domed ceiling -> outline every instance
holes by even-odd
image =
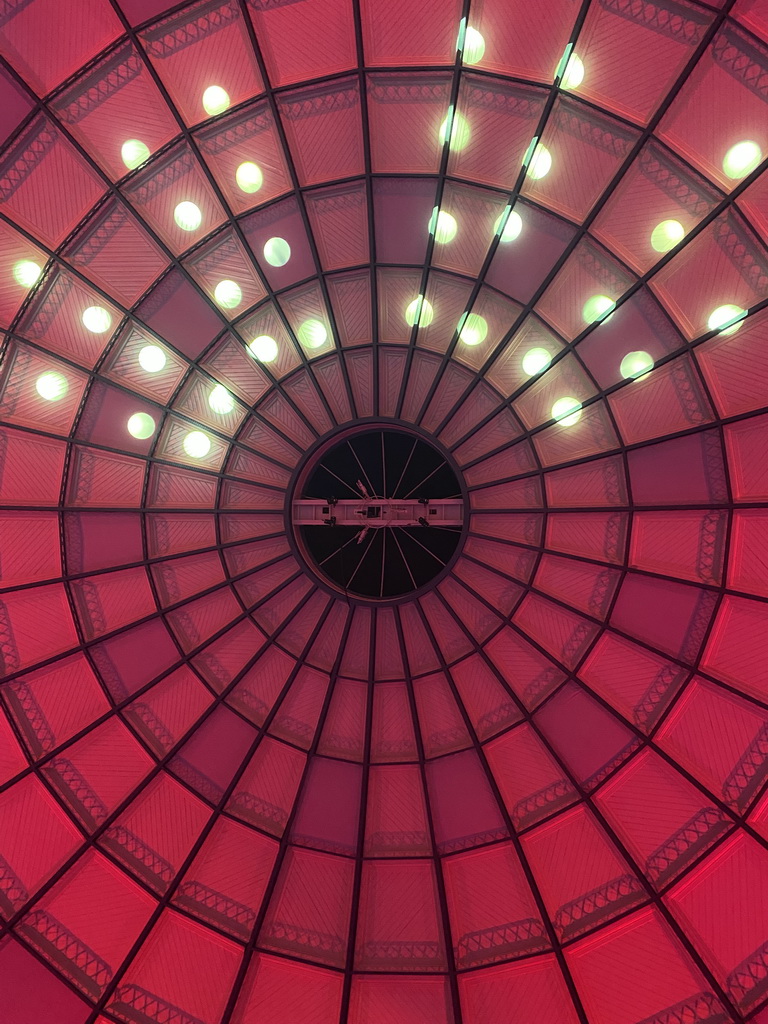
[[[768,0],[203,0],[0,0],[0,866],[0,1018],[12,1024],[767,1024],[768,980]]]

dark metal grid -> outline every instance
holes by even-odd
[[[656,442],[663,438],[656,438],[655,440],[654,438],[654,442]],[[741,419],[741,417],[735,417],[734,420]],[[551,655],[549,655],[548,656],[551,660]],[[183,7],[185,5],[180,5],[180,7]],[[635,507],[631,505],[630,507]],[[412,70],[414,69],[410,69],[408,70]],[[433,70],[435,69],[431,69],[429,70]],[[762,309],[762,305],[761,303],[761,307]],[[752,414],[750,415],[754,415],[756,414]],[[625,557],[625,561],[626,563],[626,559]],[[722,426],[721,429],[722,431]],[[647,442],[650,443],[652,442]],[[84,730],[87,731],[89,730]],[[655,506],[654,507],[655,509]]]

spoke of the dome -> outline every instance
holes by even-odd
[[[273,633],[220,694],[214,694],[211,704],[165,754],[159,759],[147,774],[118,804],[110,814],[84,840],[82,844],[58,869],[47,881],[43,883],[15,913],[0,925],[0,938],[12,930],[27,911],[58,883],[89,849],[99,849],[100,854],[111,860],[112,856],[107,848],[97,847],[98,841],[108,828],[118,821],[138,796],[169,766],[171,761],[216,709],[224,705],[225,699],[253,666],[287,624],[291,616],[281,622]],[[152,922],[169,903],[176,888],[183,878],[217,820],[219,811],[225,806],[231,792],[236,785],[290,689],[294,676],[300,665],[300,660],[275,700],[274,706],[266,717],[262,730],[247,753],[231,785],[220,801],[177,873],[168,891],[160,898],[160,902],[152,917]],[[47,757],[36,763],[36,776],[58,805],[59,800],[44,774],[37,770],[37,766],[45,761]],[[320,619],[305,650],[322,629],[330,609],[330,602]],[[129,955],[132,960],[151,928],[148,924]],[[124,706],[136,697],[135,693],[120,706]],[[189,788],[184,779],[177,782],[185,788]],[[135,879],[136,883],[145,888],[141,879]],[[182,908],[177,908],[180,913],[189,916]],[[67,746],[76,741],[76,737],[68,741]],[[128,963],[127,957],[123,963],[122,971]],[[201,795],[195,791],[195,795],[199,800]]]
[[[444,372],[450,361],[459,339],[460,330],[457,326],[441,358],[441,365],[429,387],[422,403],[420,412],[415,415],[415,422],[420,423],[436,391]],[[485,277],[501,241],[501,231],[494,234],[465,306],[466,312],[471,312],[483,286]],[[548,94],[532,137],[538,140],[542,138],[560,92],[558,79],[549,86]],[[564,52],[571,52],[576,43],[589,11],[592,0],[582,0],[568,41],[571,49]],[[528,171],[527,165],[521,165],[514,184],[508,195],[507,206],[513,209],[520,196]],[[404,377],[402,386],[401,403],[405,397],[406,381]],[[420,293],[426,295],[427,282],[426,275]],[[431,261],[431,250],[427,256],[427,272]],[[412,347],[415,347],[415,334],[412,340]]]
[[[180,258],[175,255],[136,208],[128,200],[97,163],[46,103],[38,98],[4,58],[0,54],[0,65],[22,90],[34,107],[32,114],[42,111],[99,179],[106,192],[122,207],[126,206],[142,228],[159,248],[168,262],[186,281],[220,320],[223,333],[228,333],[232,327],[216,303],[211,302],[203,287],[190,273]],[[230,221],[235,221],[208,167],[201,157],[185,126],[181,133],[187,140],[202,172],[208,180]],[[292,397],[264,363],[259,366],[274,388],[278,390],[313,435],[317,436],[317,432]],[[276,311],[293,342],[300,359],[306,366],[307,360],[274,294],[263,279],[262,283],[268,298],[273,298]],[[200,362],[217,341],[218,337],[193,360],[186,356],[182,357],[190,369],[194,368],[208,377],[212,376],[200,366]],[[63,252],[68,244],[87,223],[93,211],[89,210],[58,249]],[[77,271],[76,276],[83,277],[96,292],[105,295],[114,306],[121,308],[119,303]],[[181,119],[160,82],[157,87],[165,94],[170,109],[176,118]],[[157,75],[138,45],[137,49],[152,76]],[[261,270],[251,254],[251,261],[256,274],[263,278]],[[11,326],[12,331],[20,314],[31,300],[31,294]],[[322,404],[326,400],[320,388],[314,384]],[[31,236],[36,245],[45,251],[49,251]],[[135,35],[129,28],[128,33],[135,43]],[[232,229],[241,232],[241,228],[231,223]],[[68,264],[64,264],[68,271],[74,271]],[[250,246],[244,251],[251,253]],[[124,19],[120,11],[119,18]],[[157,332],[149,331],[154,336]]]
[[[571,610],[567,604],[529,585],[522,592],[515,605],[508,615],[500,619],[499,628],[509,627],[560,671],[564,680],[537,706],[537,710],[549,701],[572,678],[578,679],[579,684],[595,702],[599,704],[614,718],[631,731],[640,742],[649,747],[664,760],[679,772],[723,812],[730,819],[740,823],[760,845],[768,849],[768,838],[762,837],[746,820],[746,815],[740,816],[724,802],[722,798],[708,788],[653,740],[657,727],[648,734],[643,733],[634,722],[624,718],[602,695],[593,689],[579,677],[579,673],[599,637],[599,632],[572,668],[568,666],[517,625],[514,619],[515,608],[521,603],[527,593],[531,592]],[[655,656],[685,669],[690,678],[693,674],[689,663],[674,657],[644,641],[612,626],[611,632],[651,652]],[[700,671],[696,673],[722,689],[730,691],[749,702],[768,710],[767,704]],[[473,648],[478,645],[457,614],[438,590],[436,592],[458,626],[465,633]],[[485,606],[498,617],[499,613],[487,599],[464,581],[459,581],[462,587],[479,603]],[[605,624],[593,618],[594,623],[604,629]],[[591,618],[580,611],[582,617]]]
[[[122,626],[105,632],[96,637],[15,671],[7,674],[2,681],[7,682],[55,663],[60,660],[102,644],[111,639],[119,636],[140,625],[150,622],[159,617],[163,617],[170,611],[181,609],[190,601],[189,597],[162,608],[155,609],[152,613],[135,620],[127,626]],[[185,656],[174,668],[179,667],[223,634],[234,625],[246,618],[250,613],[263,604],[265,599],[261,599]],[[197,593],[197,597],[213,593],[223,587],[228,587],[230,582],[245,578],[254,572],[250,568],[224,584],[220,583]],[[271,591],[269,596],[274,596],[291,583],[303,577],[302,570],[298,568],[282,583]],[[287,554],[276,558],[273,562],[289,559],[291,555]]]
[[[601,210],[617,189],[627,170],[635,160],[646,143],[652,138],[662,119],[682,89],[702,56],[725,21],[736,0],[725,0],[723,6],[715,16],[672,86],[645,127],[639,133],[637,138],[611,180],[580,225],[554,265],[546,275],[530,300],[525,304],[507,332],[499,342],[489,353],[488,357],[476,373],[474,381],[465,392],[475,387],[482,380],[495,359],[501,352],[542,297],[579,243],[587,237],[590,227]],[[442,366],[421,408],[425,411],[456,344],[456,335],[444,356]],[[452,409],[435,430],[439,434],[462,399],[458,399]],[[656,270],[667,263],[676,252],[677,246],[657,262]],[[571,343],[574,350],[578,340],[593,328],[593,323]],[[699,225],[688,234],[686,241],[694,237],[701,226]],[[485,420],[476,426],[484,425]]]
[[[254,953],[258,946],[258,939],[280,876],[282,866],[291,844],[292,829],[305,791],[311,768],[316,755],[340,671],[346,645],[355,616],[360,610],[349,606],[337,653],[329,676],[329,680],[313,738],[308,751],[292,807],[278,844],[278,850],[261,899],[261,905],[255,918],[220,1024],[229,1024],[238,1001]],[[327,616],[323,616],[305,646],[290,677],[291,682],[299,672],[316,639],[321,632]],[[271,714],[270,723],[265,722],[261,733],[265,736],[275,714]],[[331,600],[328,610],[334,605]]]
[[[370,613],[368,668],[368,684],[366,688],[366,701],[363,754],[356,852],[348,933],[344,980],[339,1018],[339,1024],[347,1024],[348,1019],[355,958],[364,859],[370,773],[370,769],[376,657],[376,645],[378,641],[378,613],[374,608]]]
[[[521,587],[521,594],[504,620],[510,627],[568,675],[577,671],[586,660],[597,638],[587,648],[582,654],[576,668],[570,668],[518,626],[514,619],[514,614],[528,592],[570,612],[575,610],[568,602],[541,589],[530,582],[525,584],[496,567],[486,565],[470,555],[464,555],[468,560],[501,577]],[[720,688],[736,694],[742,699],[768,711],[768,701],[741,691],[736,687],[712,676],[699,667],[699,660],[706,647],[706,640],[717,618],[713,610],[697,656],[694,660],[687,660],[656,647],[652,643],[614,625],[610,627],[612,633],[666,661],[698,674],[712,682]],[[604,619],[580,609],[575,609],[581,618],[602,629],[609,620],[612,604],[607,611]],[[460,580],[461,585],[478,601],[485,606],[498,617],[499,612],[489,600],[465,581]],[[616,711],[599,694],[593,693],[594,697],[616,716]],[[707,591],[717,598],[722,588],[699,586],[700,590]],[[768,597],[757,598],[749,596],[763,604],[768,603]],[[614,596],[614,603],[621,589],[617,586]],[[621,566],[614,562],[613,567],[620,571]],[[535,570],[529,574],[531,579],[535,579]]]
[[[392,537],[397,547],[400,556],[409,576],[414,591],[418,589],[418,586],[414,578],[410,567],[409,562],[404,553],[398,537],[398,531],[392,531]]]
[[[463,704],[457,697],[453,682],[444,667],[445,676],[474,747],[478,761],[486,777],[498,809],[515,849],[564,980],[573,1001],[574,1009],[582,1024],[589,1024],[588,1019],[562,950],[561,944],[550,919],[539,887],[513,825],[511,818],[472,726],[467,717]],[[401,619],[397,609],[396,619],[401,655],[406,672],[406,679],[425,797],[429,819],[431,845],[435,862],[435,870],[439,880],[442,905],[445,909],[445,941],[451,952],[451,978],[456,979],[456,967],[452,954],[452,942],[442,872],[442,860],[437,850],[431,816],[426,776],[425,757],[419,726],[418,711],[414,695]],[[445,662],[436,643],[421,605],[417,601],[416,606],[420,619],[440,664],[445,667]]]
[[[379,531],[372,530],[371,535],[367,540],[364,550],[357,563],[357,564],[352,573],[347,579],[345,584],[343,584],[345,592],[351,587],[354,579],[360,570],[370,550],[374,540],[378,535]]]
[[[334,339],[336,339],[338,359],[349,407],[356,417],[356,405],[343,352],[340,346],[340,337],[317,247],[295,163],[285,130],[278,104],[271,86],[269,73],[247,6],[247,0],[236,0],[265,90],[275,129],[279,139],[311,253],[324,305]],[[315,385],[332,423],[336,421],[321,387],[315,381]],[[305,360],[311,379],[315,380],[310,361]],[[110,0],[114,5],[117,0]]]
[[[351,439],[346,442],[352,453],[366,483],[371,497],[376,496],[376,490],[369,477],[364,466],[359,457],[355,449]]]
[[[399,611],[396,607],[394,616],[400,655],[404,671],[407,696],[418,760],[423,802],[434,874],[438,894],[441,922],[442,943],[445,951],[453,1010],[453,1024],[462,1024],[462,1014],[450,918],[441,858],[436,839],[426,771],[426,760],[404,633]]]
[[[126,724],[122,713],[156,685],[183,667],[189,667],[211,694],[213,703],[174,745],[173,752],[178,752],[182,744],[191,737],[202,721],[214,707],[218,706],[240,680],[245,672],[250,669],[292,620],[293,616],[307,604],[314,592],[310,589],[299,602],[296,609],[269,634],[265,634],[265,639],[254,654],[221,693],[214,691],[210,684],[196,671],[194,659],[203,653],[218,640],[227,634],[232,627],[246,620],[250,615],[275,597],[285,585],[280,584],[249,608],[246,613],[236,618],[196,647],[127,696],[118,701],[107,692],[108,710],[58,745],[45,752],[15,776],[13,781],[7,780],[0,786],[0,794],[9,789],[20,779],[33,773],[45,781],[39,771],[54,758],[116,715]],[[78,650],[59,655],[40,664],[44,666],[62,660]],[[8,681],[34,670],[37,665],[8,677]],[[128,726],[132,734],[136,736],[141,746],[146,748],[144,741]],[[229,708],[239,717],[243,717],[237,709]],[[158,763],[165,764],[167,759],[165,754]],[[154,770],[141,785],[154,775]],[[156,755],[150,751],[153,760],[157,760]],[[120,805],[122,809],[126,806],[125,802]],[[98,676],[102,690],[103,684]],[[293,579],[299,578],[298,572]]]
[[[368,274],[370,293],[370,311],[372,363],[372,410],[374,415],[379,415],[379,329],[378,284],[376,270],[376,242],[372,164],[371,137],[369,115],[361,5],[361,0],[352,0],[352,9],[354,26],[357,68],[357,78],[360,101],[364,175],[365,181],[367,226],[369,253],[369,267]]]
[[[441,209],[451,151],[451,141],[454,130],[463,65],[463,56],[457,47],[451,81],[449,95],[449,104],[444,124],[443,145],[437,176],[437,180],[433,211]],[[395,417],[401,417],[417,339],[421,317],[421,305],[417,305],[417,309],[408,343],[399,394],[395,408]],[[436,239],[436,230],[431,230],[428,235],[426,250],[418,294],[420,298],[426,296],[426,289],[429,277],[429,270]],[[461,23],[465,26],[469,24],[471,0],[462,0]]]
[[[713,991],[736,1020],[744,1019],[714,975],[662,898],[661,894],[656,892],[639,865],[603,815],[599,808],[540,729],[534,716],[521,705],[507,685],[503,684],[524,715],[525,719],[549,752],[582,801],[599,823],[621,854],[646,892],[647,897],[672,931]],[[423,610],[419,607],[422,622],[431,640],[476,751],[486,772],[490,784],[495,782],[467,711]],[[500,793],[494,787],[494,793],[500,808],[504,806]],[[574,675],[574,680],[581,686],[580,680]],[[470,640],[477,651],[477,646],[470,636]],[[460,619],[456,623],[461,627]]]
[[[331,421],[336,421],[327,398],[314,377],[311,366],[279,301],[256,260],[238,219],[233,215],[228,202],[207,163],[201,156],[195,137],[186,124],[158,73],[147,56],[141,41],[116,0],[108,0],[136,50],[140,55],[144,66],[163,97],[166,104],[223,210],[230,228],[235,234],[254,268],[286,331],[293,341],[298,357],[307,370],[319,399]],[[338,334],[324,279],[322,278],[319,258],[294,163],[283,127],[279,109],[269,83],[269,77],[244,0],[237,0],[241,16],[265,89],[266,97],[281,145],[304,226],[334,337]],[[339,355],[339,361],[351,410],[355,409],[352,391],[343,359]],[[297,404],[286,394],[292,406]],[[190,280],[194,280],[190,274],[185,271]]]
[[[418,439],[414,439],[412,446],[407,459],[392,493],[391,498],[396,498],[401,496],[398,493],[404,477],[407,471],[417,447],[418,443]]]
[[[120,966],[116,968],[111,979],[104,988],[86,1024],[97,1024],[100,1013],[104,1010],[131,964],[144,945],[163,912],[170,906],[177,889],[217,822],[253,757],[267,733],[301,666],[304,657],[321,631],[331,608],[330,601],[314,629],[299,660],[265,719],[261,730],[255,738],[222,796],[215,805],[213,811],[166,891],[160,898],[146,923]],[[323,711],[327,710],[329,695],[327,695]],[[227,689],[228,694],[232,688],[231,684]],[[220,699],[215,706],[222,704]],[[181,909],[174,906],[174,911]],[[307,768],[305,764],[305,777]]]
[[[382,552],[380,572],[379,583],[379,597],[383,598],[384,594],[385,576],[387,561],[387,537],[388,531],[383,531],[382,546]],[[375,678],[372,674],[371,679]]]

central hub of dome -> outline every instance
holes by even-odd
[[[465,531],[466,499],[459,473],[449,455],[432,440],[414,429],[388,423],[365,423],[332,434],[310,452],[297,473],[289,503],[290,524],[299,551],[308,567],[326,586],[363,600],[388,601],[419,593],[444,575],[455,561]]]

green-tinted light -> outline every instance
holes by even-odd
[[[435,241],[439,244],[445,244],[451,242],[455,237],[457,233],[458,227],[456,219],[450,214],[442,211],[438,212],[436,207],[430,221],[430,231],[434,231]]]
[[[197,230],[202,225],[202,212],[196,204],[190,201],[182,201],[176,207],[174,211],[174,219],[179,228],[189,232]]]
[[[516,240],[519,236],[522,230],[522,217],[514,210],[510,212],[500,239],[500,243],[507,243]],[[494,223],[494,234],[498,234],[504,216],[503,212]]]
[[[719,330],[722,335],[731,335],[737,332],[740,328],[744,319],[747,315],[747,311],[738,305],[732,304],[725,304],[715,309],[708,319],[708,326],[709,330]]]
[[[98,334],[104,333],[109,330],[112,320],[110,313],[104,307],[98,306],[90,306],[82,313],[82,321],[87,330],[93,333]]]
[[[452,121],[452,126],[450,130],[450,149],[456,153],[466,148],[469,143],[471,136],[471,132],[469,124],[465,117],[451,108],[448,115],[443,121],[440,126],[439,137],[441,144],[445,143],[449,127],[449,122]]]
[[[240,164],[236,171],[236,182],[241,191],[248,193],[255,193],[261,189],[263,182],[263,173],[258,165],[252,162],[247,161]]]
[[[548,368],[551,362],[552,357],[546,349],[539,347],[529,350],[524,356],[522,362],[522,367],[525,374],[529,376],[534,376],[542,372]]]
[[[553,404],[551,413],[553,418],[565,426],[571,426],[578,422],[582,414],[582,405],[578,400],[572,397],[565,397],[558,400]]]
[[[620,364],[620,372],[622,377],[626,379],[637,379],[644,376],[652,370],[654,365],[654,361],[650,354],[641,350],[629,352],[623,359]]]
[[[760,147],[755,141],[745,140],[734,145],[727,152],[723,160],[723,170],[727,177],[737,180],[746,176],[758,166],[762,159],[762,152]]]
[[[470,313],[466,317],[459,333],[459,340],[469,346],[473,346],[481,344],[487,336],[488,330],[488,324],[484,317],[478,314]]]
[[[127,422],[127,428],[129,433],[136,439],[145,440],[152,436],[155,430],[155,421],[149,414],[141,412],[132,415]]]
[[[230,98],[228,94],[222,87],[214,85],[205,89],[202,100],[204,109],[209,116],[215,116],[226,110],[230,105]]]
[[[278,346],[276,340],[269,336],[263,335],[255,338],[249,345],[249,349],[254,356],[261,362],[271,362],[276,359],[278,352]]]
[[[186,454],[192,458],[202,458],[209,454],[211,447],[211,442],[209,437],[201,431],[191,431],[184,436],[183,444],[183,448]]]
[[[17,283],[23,287],[30,288],[36,284],[42,273],[42,269],[36,262],[29,260],[23,260],[15,264],[13,270],[13,276]]]
[[[147,345],[142,348],[139,353],[138,358],[139,363],[142,369],[149,373],[155,373],[159,372],[165,367],[167,360],[166,354],[162,349],[155,345]]]
[[[317,319],[312,318],[304,321],[300,326],[297,333],[299,341],[305,348],[313,350],[322,347],[328,339],[328,332],[326,327],[323,322]]]
[[[49,371],[42,374],[37,378],[35,386],[37,392],[40,397],[47,401],[58,401],[66,395],[68,390],[68,383],[66,379],[62,374],[53,371]]]
[[[265,243],[263,251],[265,260],[272,266],[277,267],[282,267],[289,261],[291,254],[290,244],[285,239],[278,237],[272,237]]]
[[[242,291],[239,285],[235,282],[231,280],[222,280],[216,287],[214,291],[214,297],[217,303],[223,308],[232,309],[237,307],[242,302]]]
[[[209,395],[208,400],[209,405],[213,412],[219,415],[226,415],[233,411],[235,403],[233,396],[223,385],[218,384],[214,386]]]
[[[133,170],[145,162],[150,156],[150,150],[141,140],[135,139],[129,139],[121,146],[121,157],[124,164],[129,170]]]
[[[583,317],[586,323],[591,323],[606,319],[611,315],[616,303],[606,295],[596,295],[588,299],[583,308]]]
[[[407,305],[405,312],[405,319],[408,325],[412,327],[418,322],[419,327],[427,327],[434,320],[434,311],[430,302],[420,295]]]
[[[664,253],[670,250],[681,241],[685,234],[685,230],[680,222],[676,220],[666,220],[659,223],[653,230],[651,236],[651,243],[652,247],[656,252]]]

